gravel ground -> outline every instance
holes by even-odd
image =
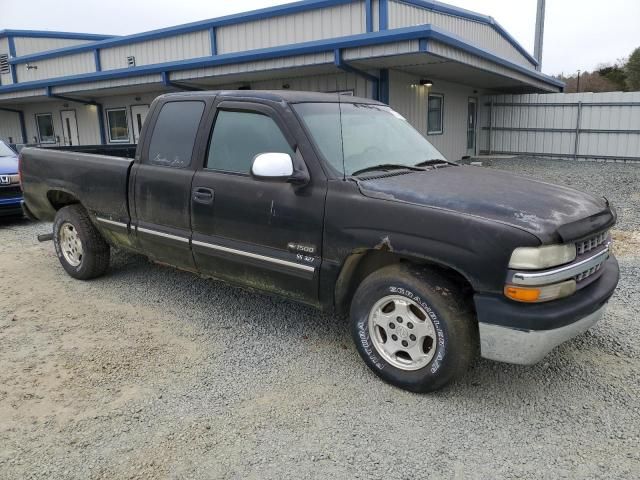
[[[639,292],[640,166],[522,159],[492,161],[492,167],[521,172],[605,195],[618,207],[620,221],[616,235],[623,279],[604,320],[587,333],[562,346],[535,367],[523,367],[478,360],[466,376],[443,391],[428,395],[410,394],[382,383],[365,367],[352,344],[345,320],[317,313],[305,307],[198,278],[190,274],[153,265],[140,257],[115,253],[109,275],[92,282],[78,282],[64,274],[49,243],[37,244],[35,234],[48,231],[49,225],[17,221],[0,225],[0,346],[0,478],[250,478],[324,478],[401,479],[426,478],[637,478],[640,474],[640,317]]]

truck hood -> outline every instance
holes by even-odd
[[[426,171],[358,180],[361,192],[366,196],[387,200],[403,202],[434,208],[444,209],[507,224],[534,234],[543,242],[563,240],[562,227],[565,233],[563,241],[568,241],[567,232],[574,237],[588,233],[602,225],[615,222],[615,215],[610,209],[606,200],[566,187],[547,183],[510,173],[471,166],[453,166]]]
[[[18,173],[18,158],[14,156],[9,157],[0,157],[0,175],[13,174]]]

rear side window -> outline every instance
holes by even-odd
[[[178,168],[190,167],[196,136],[205,106],[204,102],[198,101],[167,102],[161,110],[153,130],[148,156],[148,163],[156,165]]]
[[[237,173],[249,173],[254,157],[261,153],[287,153],[293,157],[294,153],[277,124],[270,117],[258,113],[229,111],[220,110],[218,113],[212,134],[206,168]]]

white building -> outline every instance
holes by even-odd
[[[537,61],[492,18],[430,0],[308,0],[290,4],[132,35],[115,37],[51,32],[0,31],[0,138],[15,143],[36,143],[44,145],[76,145],[136,143],[150,102],[158,95],[171,91],[199,89],[292,89],[347,93],[382,100],[401,113],[451,160],[477,153],[477,125],[480,96],[498,93],[559,92],[564,84],[536,71]]]

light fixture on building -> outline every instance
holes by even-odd
[[[433,82],[431,80],[425,79],[421,79],[420,78],[419,83],[413,83],[409,86],[411,86],[411,88],[424,87],[430,88],[433,86]]]

